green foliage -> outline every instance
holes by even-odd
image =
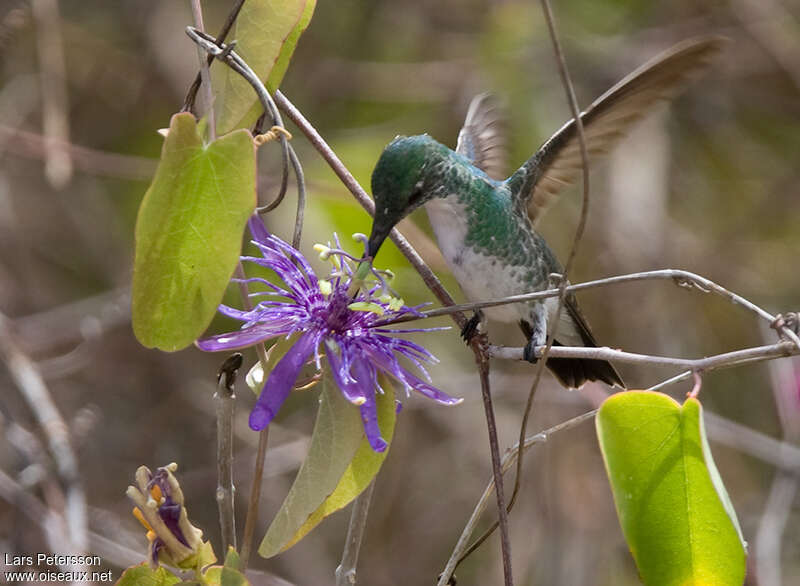
[[[236,23],[235,38],[237,42],[236,50],[259,77],[272,91],[279,86],[300,36],[310,22],[317,0],[249,0],[242,8]],[[239,128],[251,126],[262,112],[255,93],[247,81],[229,68],[215,67],[212,71],[212,84],[216,91],[217,125],[218,132],[223,133]]]
[[[152,568],[146,562],[139,565],[131,567],[125,570],[120,578],[116,583],[117,586],[169,586],[179,583],[181,579],[176,576],[162,567]]]
[[[365,440],[359,409],[344,399],[327,370],[322,380],[322,396],[308,454],[290,490],[261,543],[259,553],[265,557],[272,557],[294,544],[326,516],[346,505],[363,490],[377,473],[386,454],[369,455],[364,450],[372,452]],[[386,385],[384,395],[379,398],[379,422],[385,438],[389,438],[394,425],[394,400],[390,385]],[[390,407],[392,414],[386,412]]]
[[[300,540],[326,517],[346,506],[360,494],[377,475],[388,453],[388,448],[382,452],[375,452],[364,436],[355,455],[339,481],[335,489],[312,514],[283,548],[287,549]],[[384,438],[392,438],[396,419],[396,406],[394,398],[394,388],[392,384],[384,375],[380,375],[380,380],[384,393],[377,396],[378,422]]]
[[[145,346],[172,352],[191,344],[206,328],[213,317],[237,262],[245,223],[255,206],[255,150],[249,133],[244,130],[236,131],[204,146],[192,114],[183,113],[173,116],[155,176],[142,201],[136,224],[136,249],[132,295],[132,322],[137,339]]]
[[[738,586],[744,582],[746,552],[738,522],[709,450],[703,425],[701,404],[691,397],[682,406],[665,394],[643,391],[630,391],[612,396],[604,402],[597,416],[596,427],[622,529],[637,565],[642,580],[646,585],[669,586],[703,585]]]

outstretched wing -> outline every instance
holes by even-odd
[[[702,74],[727,41],[724,37],[705,37],[684,41],[670,48],[627,76],[596,100],[581,115],[590,160],[611,150],[635,123],[652,111],[659,104],[676,96],[694,79]],[[534,224],[554,202],[562,189],[575,182],[582,172],[582,161],[574,121],[570,120],[560,129],[520,168],[507,180],[512,192],[519,194],[531,220]]]
[[[494,179],[501,180],[506,178],[507,168],[507,155],[505,126],[501,108],[494,97],[489,94],[485,93],[477,96],[471,101],[464,124],[459,133],[456,151],[471,160],[475,166],[481,169]]]

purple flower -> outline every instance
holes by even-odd
[[[381,327],[381,323],[408,314],[418,314],[418,308],[408,307],[386,294],[388,287],[379,271],[372,270],[377,282],[368,288],[364,287],[353,297],[350,290],[355,259],[337,248],[319,247],[322,257],[333,261],[334,269],[328,279],[319,279],[303,256],[288,244],[267,232],[259,218],[255,215],[249,222],[249,229],[263,257],[242,257],[242,259],[270,269],[284,282],[282,287],[259,278],[245,279],[249,283],[260,283],[268,289],[255,295],[266,297],[251,311],[243,311],[223,305],[218,309],[223,315],[245,322],[240,330],[199,340],[195,343],[203,351],[225,351],[244,348],[272,338],[299,334],[297,340],[271,371],[248,421],[252,429],[261,430],[271,422],[292,389],[303,365],[313,357],[319,370],[323,353],[327,359],[332,377],[347,400],[359,407],[367,439],[374,450],[380,452],[387,448],[377,423],[376,392],[383,392],[377,380],[379,372],[387,374],[403,384],[407,392],[413,390],[440,403],[450,405],[460,403],[462,399],[451,397],[408,371],[398,360],[402,357],[418,368],[426,379],[430,380],[422,363],[436,363],[436,358],[420,345],[396,336],[402,333],[433,331],[441,328],[396,330]]]

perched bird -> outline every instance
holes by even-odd
[[[372,174],[371,186],[375,203],[375,214],[365,256],[372,259],[394,226],[417,207],[425,205],[442,254],[466,296],[473,302],[546,289],[550,273],[562,273],[562,268],[551,249],[534,227],[565,186],[575,182],[583,170],[574,119],[566,123],[529,159],[505,181],[498,175],[503,161],[501,133],[489,99],[485,94],[472,100],[455,152],[427,135],[395,138],[383,151]],[[709,37],[681,42],[621,80],[581,114],[589,156],[593,159],[613,147],[635,123],[661,103],[676,96],[695,77],[705,70],[726,40],[721,37]],[[535,363],[534,347],[545,344],[558,302],[552,299],[492,307],[485,310],[491,319],[518,324],[526,337],[525,358]],[[605,360],[549,358],[546,365],[567,388],[579,388],[589,379],[625,388],[615,368]],[[572,294],[566,296],[554,340],[555,345],[596,347],[597,343]]]

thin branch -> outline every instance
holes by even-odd
[[[489,498],[495,487],[494,480],[490,480],[473,511],[444,569],[439,577],[438,586],[447,586],[458,563],[476,547],[466,548],[469,540],[476,527],[478,522],[488,503]],[[574,428],[584,422],[593,418],[598,410],[593,410],[563,422],[526,439],[522,443],[524,452],[536,444],[546,442],[552,434]],[[504,456],[501,465],[502,473],[508,471],[514,464],[517,459],[520,444],[516,443]]]
[[[362,542],[375,482],[374,478],[365,490],[354,500],[341,562],[335,572],[336,586],[351,586],[356,584],[356,570],[360,547]]]
[[[63,43],[60,27],[60,14],[57,0],[32,0],[31,7],[37,27],[36,37],[40,63],[40,81],[43,104],[43,133],[46,138],[45,147],[45,174],[51,185],[58,190],[63,187],[71,180],[73,169],[70,152],[62,147],[69,142],[70,129],[67,79]]]
[[[245,0],[236,0],[224,24],[216,38],[217,45],[222,45],[237,19]],[[188,111],[194,113],[194,106],[197,93],[203,80],[201,69],[197,74],[193,83],[190,87],[184,100],[182,111]],[[214,55],[207,55],[206,65],[209,66],[214,62]]]
[[[583,358],[670,367],[676,367],[696,371],[713,369],[725,365],[755,362],[796,355],[800,355],[800,350],[790,341],[783,341],[772,344],[748,348],[697,359],[687,359],[634,353],[603,347],[584,347],[562,346],[553,347],[549,356],[557,358]],[[516,348],[492,346],[488,349],[492,357],[514,360],[523,360],[524,347],[514,347]],[[541,356],[544,347],[537,347],[535,351],[537,356]]]
[[[151,180],[157,165],[157,161],[150,158],[126,155],[93,149],[67,142],[62,142],[52,137],[46,137],[40,134],[0,124],[0,150],[9,152],[15,155],[38,159],[46,158],[48,145],[57,143],[60,149],[69,153],[74,167],[90,174],[118,178],[145,181]]]
[[[747,299],[698,274],[678,269],[659,269],[610,277],[567,286],[565,291],[574,292],[594,288],[646,280],[672,280],[676,285],[706,293],[711,293],[721,296],[732,304],[741,306],[775,327],[781,335],[789,339],[800,349],[800,339],[790,326],[778,321],[778,316],[773,315]],[[449,306],[422,312],[420,317],[410,316],[400,319],[375,323],[375,327],[440,316],[452,313],[527,301],[556,297],[560,294],[559,288],[473,303]]]
[[[223,552],[227,552],[229,547],[237,548],[234,507],[235,488],[233,482],[233,447],[234,443],[233,430],[233,423],[235,403],[234,386],[238,369],[242,366],[242,354],[237,352],[226,359],[219,370],[217,389],[214,396],[216,404],[217,428],[217,463],[218,481],[216,496],[219,512]]]
[[[201,77],[204,87],[204,97],[206,113],[208,120],[208,126],[209,140],[213,142],[216,138],[216,124],[213,97],[213,91],[211,84],[209,65],[206,54],[199,46],[197,49]],[[197,30],[201,32],[205,30],[200,0],[191,0],[191,5],[193,17],[194,25]]]
[[[259,510],[261,489],[264,470],[264,463],[268,446],[269,432],[269,425],[259,432],[259,439],[245,523],[240,554],[241,566],[241,572],[247,569],[252,549],[253,541]],[[237,281],[244,308],[249,311],[253,308],[243,266],[240,260],[234,272]],[[264,344],[260,343],[255,347],[263,371],[267,373],[268,359],[267,352]]]
[[[71,445],[67,425],[57,408],[47,387],[34,362],[20,350],[13,337],[10,320],[4,315],[0,313],[0,355],[6,364],[13,380],[30,408],[47,440],[49,448],[56,465],[56,469],[66,491],[66,501],[64,507],[64,517],[68,539],[67,544],[61,544],[62,548],[67,546],[75,553],[85,553],[88,547],[87,506],[76,455]]]

